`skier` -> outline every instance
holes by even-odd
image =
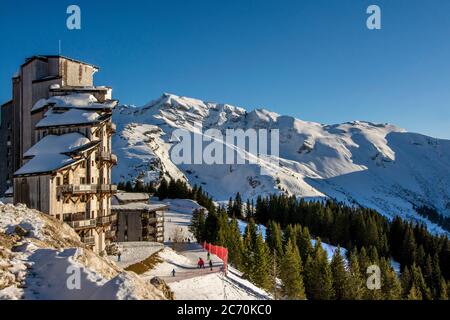
[[[175,277],[176,272],[174,268],[172,271],[172,276]]]
[[[117,256],[118,254],[118,262],[122,261],[121,260],[121,252],[119,249]]]
[[[210,260],[210,253],[208,250],[207,256],[207,260]]]
[[[212,260],[209,260],[209,262],[210,270],[213,271],[213,265]]]

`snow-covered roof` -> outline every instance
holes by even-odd
[[[107,91],[112,88],[111,87],[103,86],[64,86],[62,87],[58,85],[58,87],[49,88],[52,90],[50,91],[81,91],[79,92],[86,91],[90,92],[97,91]]]
[[[90,140],[78,133],[71,133],[59,136],[51,135],[45,137],[29,149],[24,155],[25,158],[33,157],[14,174],[17,175],[25,175],[52,172],[72,164],[78,161],[69,156],[69,154],[85,148],[84,147],[93,144]]]
[[[100,120],[100,116],[97,112],[93,111],[87,111],[79,109],[70,109],[65,112],[59,112],[52,109],[47,111],[44,118],[37,123],[36,128],[48,127],[55,126],[74,125],[87,124],[98,123]]]
[[[75,93],[68,95],[54,96],[47,99],[42,99],[36,102],[36,103],[31,110],[31,112],[36,112],[49,105],[61,108],[68,108],[91,109],[99,110],[108,109],[113,109],[117,104],[117,100],[110,100],[103,103],[99,103],[97,99],[92,95],[88,93]]]
[[[4,193],[4,195],[12,195],[14,191],[12,186],[8,188]]]
[[[31,159],[17,171],[15,173],[16,177],[17,176],[48,173],[60,169],[77,162],[78,161],[68,156],[60,154],[43,154],[38,156]]]
[[[131,203],[119,205],[112,205],[111,207],[114,212],[114,210],[121,211],[150,211],[148,212],[159,210],[164,210],[169,206],[162,204],[147,204],[139,202],[133,202]]]
[[[150,195],[146,193],[139,193],[123,192],[119,192],[114,195],[114,197],[120,202],[141,202],[143,201],[148,202]]]

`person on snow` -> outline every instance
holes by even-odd
[[[200,257],[198,261],[198,268],[204,268],[204,262],[202,258]]]
[[[208,250],[207,256],[207,260],[210,260],[210,253]]]
[[[210,270],[213,271],[213,264],[212,260],[209,260],[209,262]]]
[[[121,251],[119,250],[117,255],[118,257],[118,262],[122,261],[121,260]]]
[[[172,272],[172,276],[175,277],[176,273],[175,269],[173,269]]]

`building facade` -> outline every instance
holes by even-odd
[[[164,243],[164,218],[167,205],[161,204],[149,204],[149,195],[144,193],[132,193],[120,192],[113,196],[112,212],[117,216],[117,223],[115,227],[117,240],[119,242],[134,242],[147,241]]]
[[[111,96],[111,88],[93,86],[93,75],[99,69],[92,65],[66,57],[56,56],[37,56],[27,59],[13,79],[13,100],[2,107],[2,131],[10,127],[11,162],[7,172],[2,175],[2,190],[9,188],[7,177],[13,177],[14,203],[25,203],[28,207],[39,210],[67,223],[75,229],[84,243],[99,253],[104,252],[105,247],[111,240],[110,231],[116,217],[111,214],[111,198],[116,189],[111,183],[111,169],[118,159],[112,154],[111,138],[115,131],[115,126],[112,122],[112,111],[118,103]]]

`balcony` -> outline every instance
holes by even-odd
[[[88,184],[74,185],[70,184],[66,184],[57,187],[57,192],[61,194],[80,194],[97,193],[97,185]]]
[[[92,236],[80,236],[81,242],[86,245],[90,246],[94,246],[95,244],[95,238]]]
[[[98,192],[105,193],[113,193],[117,192],[117,185],[105,184],[100,184],[102,185],[98,185],[97,188]]]
[[[117,160],[117,156],[111,153],[105,152],[99,152],[96,157],[97,162],[98,161],[111,162],[114,164],[117,164],[118,158]]]
[[[142,220],[142,224],[145,225],[151,225],[160,224],[164,223],[164,217],[162,217],[158,216],[160,217],[144,218]]]
[[[65,184],[67,185],[62,185],[57,187],[57,192],[60,194],[84,194],[105,193],[109,193],[116,192],[117,190],[117,186],[115,185],[99,184],[101,185],[95,184],[89,184],[75,185]]]
[[[114,223],[116,220],[117,222],[117,215],[113,214],[115,215],[111,215],[105,216],[97,217],[97,225],[100,226],[108,225]]]
[[[76,230],[91,229],[96,227],[97,226],[96,219],[82,219],[78,220],[66,221],[64,222],[69,225],[71,227]]]

